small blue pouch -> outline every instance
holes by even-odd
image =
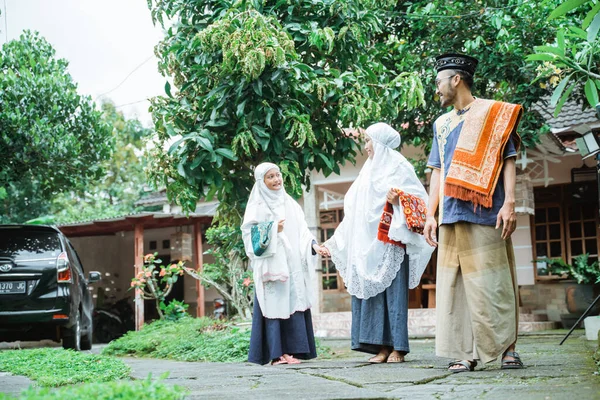
[[[269,246],[271,239],[271,231],[274,221],[265,221],[252,226],[251,229],[251,238],[253,250],[256,256],[261,256]]]

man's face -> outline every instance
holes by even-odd
[[[438,72],[435,82],[436,86],[436,93],[439,97],[440,101],[442,107],[447,107],[453,105],[455,100],[456,94],[456,86],[460,78],[453,70],[445,70]]]

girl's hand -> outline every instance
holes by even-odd
[[[283,219],[278,222],[278,232],[282,232],[284,228],[284,225],[285,219]]]
[[[319,244],[315,244],[314,243],[313,248],[319,255],[323,256],[330,257],[330,253],[328,249],[326,247],[318,245]]]

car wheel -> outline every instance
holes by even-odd
[[[93,323],[91,319],[90,320],[87,328],[87,332],[81,337],[81,350],[91,350],[92,348],[93,327]]]
[[[68,349],[72,349],[76,351],[81,351],[81,311],[76,314],[75,320],[71,328],[63,328],[62,333],[62,344],[63,348]]]

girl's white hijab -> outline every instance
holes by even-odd
[[[279,168],[276,164],[265,162],[257,166],[254,171],[255,183],[251,192],[246,208],[246,212],[244,218],[244,224],[251,221],[258,222],[262,222],[266,220],[272,220],[276,223],[281,219],[285,218],[285,200],[286,194],[283,183],[279,190],[272,190],[267,187],[264,181],[265,176],[270,169],[275,169],[280,172]],[[270,212],[258,218],[254,214],[253,210],[255,211],[266,206]]]
[[[366,161],[357,178],[344,197],[344,219],[331,239],[325,244],[331,251],[333,260],[344,281],[350,294],[362,299],[370,298],[384,291],[392,282],[401,266],[405,252],[402,248],[381,242],[377,238],[378,225],[387,199],[386,195],[391,188],[398,188],[410,194],[420,197],[427,203],[427,193],[415,173],[412,165],[396,149],[401,143],[400,134],[390,126],[384,123],[377,123],[367,128],[366,133],[372,140],[373,148],[373,158]],[[434,249],[427,245],[422,235],[411,232],[407,227],[402,210],[394,205],[394,217],[388,234],[391,239],[400,241],[407,246],[406,252],[409,256],[409,287],[416,287]]]

